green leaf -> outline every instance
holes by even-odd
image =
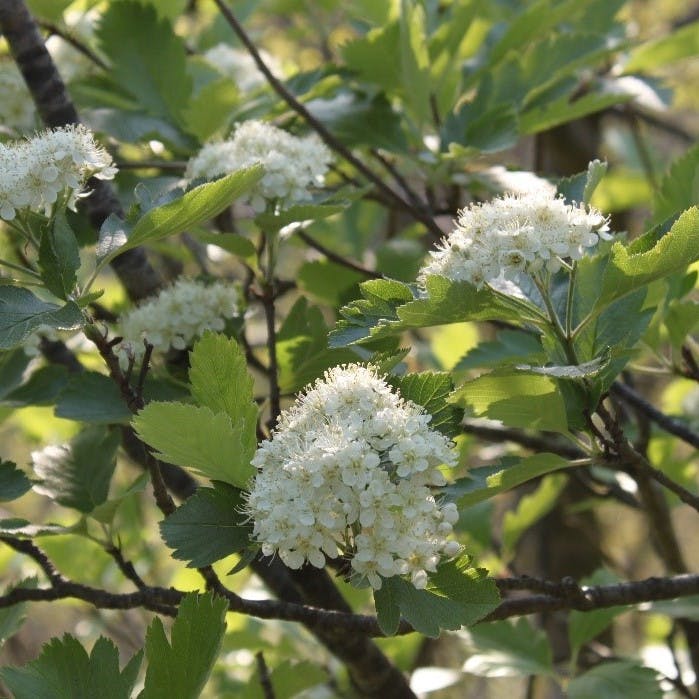
[[[615,243],[611,249],[609,261],[605,270],[595,309],[601,309],[610,302],[667,275],[684,270],[690,264],[699,258],[699,209],[692,207],[681,215],[669,232],[660,238],[653,248],[644,252],[635,253],[620,243]]]
[[[25,612],[28,604],[24,602],[0,610],[0,647],[20,629],[26,619]],[[16,585],[7,586],[4,594],[9,594],[14,588],[27,588],[34,589],[38,586],[38,581],[36,577],[30,577],[19,581]]]
[[[222,483],[214,483],[214,489],[200,488],[173,513],[164,519],[160,525],[161,534],[166,544],[174,549],[173,558],[188,561],[188,567],[198,568],[209,565],[231,554],[241,552],[249,544],[253,525],[243,513],[244,500],[242,491]]]
[[[564,474],[553,474],[543,478],[537,489],[532,493],[522,497],[514,511],[510,510],[506,512],[503,520],[502,541],[502,550],[501,558],[505,561],[511,560],[515,552],[516,545],[524,532],[548,513],[556,504],[559,496],[568,479]]]
[[[53,446],[32,454],[34,471],[40,481],[33,486],[35,490],[64,506],[76,509],[84,513],[89,513],[97,506],[106,501],[111,479],[116,463],[116,451],[122,439],[117,429],[110,430],[101,426],[91,426],[76,435],[69,445]]]
[[[446,489],[447,495],[458,502],[459,507],[466,507],[491,498],[500,493],[511,489],[521,484],[538,477],[568,467],[568,462],[560,456],[549,453],[541,453],[523,458],[517,457],[505,457],[499,465],[475,468],[470,470],[469,476],[458,480]]]
[[[209,408],[177,403],[151,402],[133,420],[133,426],[141,439],[156,450],[156,457],[170,463],[190,469],[208,478],[225,482],[244,489],[255,473],[244,447],[248,442],[247,427],[241,422],[233,426],[230,416],[222,412],[215,413]]]
[[[572,610],[569,615],[568,634],[574,666],[579,651],[584,644],[600,635],[611,623],[616,616],[629,609],[623,606],[618,606],[584,612]],[[601,569],[580,582],[586,586],[612,584],[620,582],[617,577],[605,569]]]
[[[234,82],[226,78],[221,78],[212,81],[201,88],[194,98],[189,101],[183,115],[185,128],[188,132],[193,134],[202,144],[210,138],[217,132],[227,128],[233,111],[240,99],[238,90]]]
[[[541,675],[548,676],[553,674],[552,650],[547,637],[543,631],[534,628],[526,618],[520,618],[515,622],[501,621],[476,626],[468,630],[469,645],[473,654],[466,660],[463,668],[465,672],[484,677],[495,677]]]
[[[32,524],[27,520],[20,518],[0,519],[0,535],[24,538],[31,538],[35,537],[60,535],[74,533],[79,533],[82,526],[80,522],[71,526],[65,526],[54,524],[38,525]]]
[[[77,277],[76,273],[80,266],[79,248],[76,238],[65,217],[64,211],[58,211],[49,227],[41,233],[38,261],[42,279],[47,289],[57,297],[66,300],[74,289],[77,282]]]
[[[292,699],[298,696],[305,690],[320,685],[326,685],[330,679],[327,672],[319,666],[309,661],[295,662],[285,660],[271,670],[269,677],[273,692],[274,699]],[[243,699],[267,699],[262,687],[258,673],[254,680],[249,681],[242,693],[236,695]]]
[[[643,43],[632,50],[629,59],[624,67],[624,73],[629,73],[650,71],[678,60],[699,54],[699,21],[695,21],[680,27],[669,35]]]
[[[607,163],[598,160],[594,160],[590,162],[586,171],[560,180],[557,187],[557,194],[562,195],[567,201],[589,204],[595,190],[607,172]]]
[[[546,376],[518,373],[514,371],[503,369],[479,377],[465,384],[456,390],[450,400],[464,408],[473,416],[501,420],[506,426],[554,431],[565,433],[568,429],[564,400],[555,381]]]
[[[279,331],[277,338],[277,360],[279,368],[279,388],[285,393],[294,393],[321,376],[325,370],[343,363],[357,361],[357,356],[353,351],[345,349],[329,349],[327,341],[327,328],[320,309],[314,306],[310,306],[304,297],[300,297],[293,306]]]
[[[20,497],[30,490],[32,486],[31,482],[24,472],[17,468],[16,464],[11,461],[0,461],[0,502],[6,502],[14,500]]]
[[[328,203],[307,204],[297,205],[281,211],[277,214],[262,213],[257,215],[255,219],[256,224],[264,231],[268,233],[276,232],[288,225],[300,222],[318,220],[326,218],[342,212],[350,205],[350,202],[326,202]]]
[[[627,699],[631,696],[635,699],[661,699],[665,695],[659,684],[657,672],[653,669],[645,667],[631,661],[612,661],[601,663],[585,673],[571,680],[568,686],[568,699]]]
[[[32,358],[28,356],[22,348],[17,348],[10,351],[0,351],[0,400],[4,400],[6,396],[19,387],[24,381],[26,377],[25,373]]]
[[[692,206],[699,205],[699,142],[671,164],[668,171],[661,180],[656,195],[654,206],[653,223],[659,224],[687,209]]]
[[[71,377],[67,385],[58,398],[54,413],[56,417],[94,424],[128,423],[132,415],[116,385],[110,377],[94,372],[82,372]]]
[[[201,243],[214,245],[239,258],[246,262],[251,268],[255,269],[257,265],[256,258],[256,250],[254,244],[248,239],[240,235],[233,233],[215,233],[205,230],[201,230],[192,231],[192,235]]]
[[[115,214],[111,213],[104,221],[100,228],[98,242],[96,248],[96,258],[98,263],[101,263],[104,258],[110,258],[125,245],[131,232],[131,226]]]
[[[45,645],[39,658],[20,668],[3,668],[1,674],[3,680],[13,693],[14,699],[95,699],[129,699],[136,681],[141,659],[140,653],[133,657],[123,671],[119,671],[119,657],[117,647],[109,640],[101,636],[95,644],[89,656],[78,640],[66,633],[62,639],[55,638]]]
[[[405,86],[404,99],[416,118],[418,125],[428,122],[430,118],[430,93],[432,88],[430,76],[430,59],[427,45],[425,8],[414,0],[401,0],[401,7],[399,23],[399,38],[401,74],[401,82]]]
[[[497,152],[513,146],[519,138],[519,124],[518,115],[514,107],[508,104],[500,104],[485,111],[477,100],[463,105],[457,113],[449,115],[443,128],[443,140],[447,144],[450,155],[456,157],[471,157],[476,154]]]
[[[612,354],[608,351],[601,356],[586,362],[575,365],[543,366],[524,365],[516,365],[516,369],[523,372],[567,380],[580,380],[593,378],[599,375],[609,364]]]
[[[385,60],[385,56],[398,56],[400,49],[400,29],[397,22],[392,22],[387,25],[370,30],[367,34],[362,37],[348,42],[341,49],[342,56],[348,68],[358,73],[363,79],[389,90],[400,88],[403,84],[401,62],[394,60]]]
[[[111,249],[100,261],[100,268],[118,254],[148,242],[152,242],[183,231],[212,218],[229,206],[232,202],[252,187],[263,176],[263,168],[259,164],[235,172],[214,182],[206,183],[192,189],[176,200],[151,209],[136,222],[126,242],[120,247]]]
[[[251,460],[257,445],[256,429],[258,414],[258,409],[253,397],[253,378],[248,374],[246,357],[236,341],[221,334],[207,332],[195,344],[190,354],[190,363],[189,376],[192,394],[198,404],[209,408],[215,413],[224,413],[229,416],[234,427],[242,426],[242,460]]]
[[[52,405],[56,402],[59,395],[66,387],[71,375],[65,367],[57,365],[46,365],[33,372],[25,383],[6,394],[2,399],[2,404],[13,407],[23,407],[33,405]]]
[[[79,328],[84,321],[81,311],[77,304],[71,301],[62,306],[43,301],[26,289],[3,284],[0,288],[0,350],[13,348],[20,345],[34,329],[44,324],[59,330],[71,330]]]
[[[411,401],[424,408],[426,412],[433,416],[429,426],[451,437],[456,436],[460,431],[459,427],[462,415],[460,410],[456,409],[447,399],[453,390],[453,383],[449,372],[422,372],[396,376],[390,376],[388,382],[397,389],[404,398]]]
[[[112,3],[102,15],[97,30],[100,47],[110,62],[110,78],[136,98],[145,109],[154,115],[171,117],[175,122],[179,121],[191,95],[191,80],[186,69],[186,50],[183,40],[175,34],[168,20],[159,19],[153,7],[132,1]]]
[[[296,278],[300,289],[332,307],[338,307],[356,297],[359,283],[366,279],[364,275],[327,260],[312,260],[303,264],[299,270]]]
[[[441,630],[456,630],[480,620],[499,604],[499,596],[493,580],[489,578],[483,569],[468,568],[468,558],[442,564],[431,578],[431,584],[428,589],[418,590],[410,583],[397,576],[382,580],[382,588],[374,593],[379,623],[385,633],[396,631],[396,609],[418,632],[431,637],[438,637]]]
[[[502,366],[518,361],[540,362],[545,361],[545,355],[537,336],[527,332],[511,330],[499,331],[494,342],[482,342],[465,354],[454,367],[454,371],[460,371],[477,368]]]
[[[220,649],[226,627],[225,616],[228,606],[227,600],[209,593],[204,595],[190,594],[183,599],[171,632],[171,643],[167,640],[161,619],[156,617],[147,630],[145,650],[148,663],[144,688],[138,699],[197,699],[204,687]]]

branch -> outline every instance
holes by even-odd
[[[381,274],[357,264],[330,250],[318,242],[301,229],[294,234],[310,247],[321,253],[327,258],[337,264],[357,272],[370,279],[377,279],[382,278]]]
[[[685,424],[669,416],[656,408],[639,394],[632,388],[620,382],[615,382],[611,388],[611,393],[630,405],[642,412],[665,431],[677,437],[683,441],[699,449],[699,435]]]
[[[214,0],[217,6],[228,23],[250,54],[271,87],[289,106],[295,112],[300,115],[331,149],[340,155],[360,172],[380,191],[391,200],[396,202],[416,220],[423,224],[433,235],[439,239],[443,238],[443,233],[432,217],[422,209],[405,200],[391,188],[375,173],[360,160],[317,119],[311,113],[305,106],[294,97],[274,75],[270,70],[252,41],[231,11],[222,0]]]

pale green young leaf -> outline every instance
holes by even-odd
[[[175,559],[188,561],[188,567],[198,568],[209,565],[233,553],[239,553],[249,544],[252,531],[252,524],[243,513],[244,500],[240,490],[223,483],[215,483],[213,488],[200,488],[175,511],[160,523],[161,534],[166,544],[175,550],[172,555]]]
[[[683,271],[690,264],[699,258],[699,209],[692,207],[683,213],[668,232],[649,250],[635,254],[622,244],[617,242],[612,247],[608,263],[604,272],[598,297],[594,308],[601,309],[611,301],[626,295],[656,280],[673,273]]]
[[[31,489],[32,483],[23,471],[17,468],[15,462],[0,460],[0,502],[7,502],[19,498]]]
[[[530,480],[567,467],[569,463],[560,456],[550,453],[540,453],[523,458],[517,457],[509,457],[502,459],[500,463],[493,466],[481,467],[471,469],[468,476],[460,479],[446,489],[448,497],[458,502],[460,507],[466,507],[491,498],[500,493],[509,490]]]
[[[183,113],[183,122],[185,130],[197,137],[200,143],[204,143],[217,133],[225,130],[229,123],[233,110],[240,101],[239,92],[234,82],[227,78],[219,78],[212,81],[202,87],[194,97],[190,99]]]
[[[400,49],[400,29],[397,22],[393,22],[384,26],[372,29],[364,36],[346,43],[341,50],[344,61],[348,68],[358,73],[364,79],[380,86],[387,90],[392,90],[402,86],[400,62],[394,60],[390,61],[385,60],[385,56],[398,56]]]
[[[546,676],[553,674],[552,650],[546,634],[533,626],[527,618],[520,618],[514,622],[502,621],[478,625],[468,630],[468,644],[472,654],[467,659],[463,668],[465,672],[483,677],[494,677],[540,675]]]
[[[167,639],[162,623],[157,616],[147,630],[145,651],[148,664],[144,688],[138,699],[197,699],[205,685],[220,649],[226,627],[225,616],[228,606],[227,601],[210,593],[199,595],[193,593],[186,596],[181,603],[171,633],[171,642]]]
[[[130,699],[142,658],[140,652],[120,672],[118,650],[110,640],[100,636],[89,655],[77,639],[66,633],[62,638],[54,638],[43,647],[41,655],[35,660],[22,667],[5,667],[0,673],[3,680],[13,693],[14,699],[95,699]]]
[[[253,396],[253,378],[248,374],[245,355],[236,341],[221,334],[207,332],[195,344],[190,354],[190,365],[189,374],[192,395],[199,404],[209,408],[215,413],[222,412],[229,416],[234,426],[242,425],[244,457],[251,460],[256,447],[256,429],[258,409]]]
[[[699,205],[699,142],[672,163],[660,182],[655,198],[653,220],[654,224],[660,224],[690,207]]]
[[[245,488],[254,472],[245,446],[248,442],[246,427],[242,422],[234,425],[228,415],[222,412],[214,413],[209,407],[170,402],[151,402],[133,420],[133,426],[140,438],[157,451],[156,456],[164,461],[190,469],[208,478],[225,482],[240,488]]]
[[[50,449],[33,453],[33,463],[34,471],[39,480],[34,486],[35,490],[62,505],[87,514],[106,501],[110,483],[116,463],[116,452],[121,442],[120,430],[106,428],[102,426],[90,426],[76,435],[68,445],[54,446]]]
[[[474,417],[484,417],[502,421],[506,426],[554,431],[565,433],[568,428],[564,399],[556,382],[551,377],[520,373],[510,370],[502,370],[486,374],[464,384],[455,391],[449,400],[464,408]]]
[[[58,211],[50,225],[42,232],[39,249],[38,261],[42,280],[48,290],[58,298],[67,299],[75,287],[77,280],[77,271],[80,266],[80,261],[78,244],[74,233],[70,227],[62,210]]]
[[[41,300],[27,289],[6,285],[2,285],[0,289],[0,350],[7,350],[21,345],[31,332],[39,326],[44,324],[59,330],[71,330],[80,327],[84,321],[82,313],[78,305],[71,301],[62,306],[47,302]]]
[[[149,210],[135,223],[125,243],[120,247],[113,247],[100,261],[100,268],[117,255],[129,249],[173,235],[212,218],[229,206],[232,202],[250,189],[263,176],[263,168],[259,164],[242,169],[215,181],[202,184],[192,189],[176,200]]]
[[[421,4],[411,0],[401,0],[401,8],[399,24],[400,61],[402,77],[401,82],[405,86],[404,97],[405,101],[409,105],[419,124],[427,122],[430,118],[430,94],[432,87],[430,75],[430,61],[427,44],[425,9]]]
[[[627,699],[631,696],[635,699],[662,699],[665,694],[659,683],[657,671],[640,665],[632,661],[613,661],[601,663],[581,675],[572,679],[568,686],[568,699]]]

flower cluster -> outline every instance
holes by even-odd
[[[527,195],[508,195],[485,203],[472,205],[460,212],[456,229],[441,243],[441,247],[431,254],[431,261],[421,270],[420,278],[423,282],[428,275],[440,275],[456,281],[466,281],[480,288],[485,284],[501,279],[516,280],[520,273],[536,274],[545,269],[555,273],[560,267],[562,258],[580,259],[585,248],[593,247],[600,238],[609,239],[607,220],[599,211],[581,204],[567,204],[561,197],[552,197],[543,191]]]
[[[257,163],[263,164],[265,174],[249,194],[250,203],[257,212],[263,211],[269,203],[281,209],[311,199],[310,187],[322,185],[331,158],[329,150],[315,134],[300,138],[264,122],[252,120],[238,125],[231,139],[207,144],[188,164],[187,177],[191,180],[199,178],[213,179]]]
[[[120,324],[120,334],[124,338],[116,350],[122,365],[126,367],[131,359],[139,363],[145,351],[144,341],[153,346],[155,352],[166,352],[170,349],[183,350],[207,330],[223,331],[227,319],[240,315],[238,291],[233,286],[220,282],[207,285],[201,282],[181,278],[171,286],[162,290],[157,297],[142,304],[124,315]]]
[[[92,176],[102,179],[112,179],[116,171],[111,158],[106,150],[97,144],[91,132],[82,125],[69,125],[40,133],[31,139],[0,146],[0,217],[8,221],[15,218],[17,210],[27,209],[48,211],[61,194],[66,192],[68,205],[73,207],[86,180]]]
[[[202,56],[223,75],[231,79],[243,93],[250,92],[266,83],[265,77],[257,66],[254,60],[247,51],[234,48],[224,43],[220,43],[206,51]],[[277,60],[265,51],[260,51],[261,57],[273,74],[278,75],[282,72]]]
[[[22,133],[32,130],[36,124],[36,110],[23,78],[13,61],[0,61],[0,93],[3,97],[0,101],[0,124],[9,129]]]
[[[431,489],[446,484],[438,465],[454,465],[455,458],[448,438],[428,426],[432,417],[412,402],[403,400],[374,370],[357,365],[335,367],[319,380],[288,410],[282,414],[272,439],[262,444],[252,462],[259,469],[248,497],[246,511],[254,522],[254,535],[266,556],[277,552],[289,568],[300,568],[307,559],[315,567],[324,567],[326,556],[334,558],[341,554],[349,558],[354,574],[379,590],[382,576],[409,575],[414,586],[422,588],[442,557],[456,555],[460,549],[458,543],[447,539],[458,516],[455,505],[438,502]]]

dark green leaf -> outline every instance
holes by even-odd
[[[454,367],[455,372],[475,368],[500,366],[510,364],[516,361],[541,362],[545,361],[545,356],[537,336],[527,332],[510,330],[503,330],[498,333],[495,341],[487,342],[482,342],[465,354]]]
[[[252,524],[242,512],[244,504],[243,492],[224,483],[214,483],[214,489],[200,488],[172,514],[165,518],[160,525],[161,534],[166,544],[175,550],[173,555],[176,559],[188,561],[188,567],[198,568],[209,565],[231,554],[240,552],[249,544],[252,531]]]
[[[34,470],[40,481],[33,486],[35,490],[62,505],[88,513],[107,499],[110,481],[115,467],[116,451],[122,439],[118,430],[110,430],[101,426],[91,426],[76,435],[69,445],[53,446],[32,454]]]
[[[544,632],[534,628],[527,619],[521,618],[514,622],[502,621],[479,625],[468,630],[469,642],[472,654],[466,661],[463,668],[465,672],[485,677],[523,676],[532,675],[552,675],[553,671],[551,646]]]
[[[27,289],[7,285],[0,287],[0,349],[10,349],[20,345],[34,329],[44,324],[56,329],[63,330],[75,329],[81,326],[84,321],[81,311],[77,304],[71,301],[62,306],[42,301]]]
[[[659,224],[687,209],[692,206],[699,205],[699,144],[696,144],[671,164],[668,171],[660,182],[654,204],[654,223]]]
[[[141,655],[136,655],[123,671],[119,671],[119,658],[116,646],[108,639],[100,636],[89,656],[78,640],[67,634],[61,639],[55,638],[45,645],[39,658],[21,668],[4,668],[1,673],[3,681],[8,685],[16,699],[96,699],[130,699],[140,665]]]
[[[25,614],[27,603],[20,603],[0,610],[0,647],[20,629],[26,618]],[[6,589],[5,594],[9,594],[14,588],[25,588],[36,589],[38,582],[36,577],[22,579],[18,584],[10,586]]]
[[[461,411],[455,408],[453,404],[448,403],[447,399],[453,390],[453,384],[450,374],[446,372],[423,372],[389,377],[389,383],[398,389],[402,397],[423,407],[433,417],[429,425],[452,438],[460,432],[459,427],[462,415]]]
[[[43,231],[40,242],[38,261],[41,273],[41,277],[48,290],[58,298],[67,299],[73,290],[77,281],[76,273],[80,266],[79,248],[75,235],[67,222],[63,211],[58,211],[49,227]]]
[[[19,518],[10,518],[0,520],[0,535],[10,536],[24,538],[30,538],[42,536],[50,536],[74,533],[79,533],[81,527],[80,523],[70,526],[64,526],[55,524],[37,525],[32,524],[27,520]]]
[[[596,160],[590,162],[586,171],[570,177],[560,180],[557,187],[557,194],[561,195],[570,202],[589,203],[596,188],[606,173],[607,169],[607,163]]]
[[[125,1],[110,5],[102,15],[97,31],[100,47],[111,62],[110,75],[111,79],[132,94],[147,111],[158,116],[167,116],[179,121],[191,95],[191,81],[186,68],[186,52],[183,40],[175,34],[168,20],[159,20],[153,7],[136,2]]]
[[[54,412],[57,417],[95,424],[127,423],[132,415],[115,383],[107,376],[94,372],[84,372],[73,376],[59,397]]]
[[[269,678],[273,691],[273,699],[292,699],[298,696],[305,690],[320,685],[326,685],[330,679],[326,671],[318,665],[308,661],[296,662],[288,661],[282,662],[271,670]],[[267,699],[260,681],[259,674],[250,682],[240,695],[240,699]]]
[[[23,407],[33,405],[52,405],[56,402],[59,395],[66,387],[70,379],[70,374],[65,367],[57,365],[46,365],[34,371],[25,383],[6,394],[2,400],[2,404],[14,407]]]
[[[0,461],[0,502],[6,502],[17,499],[31,489],[32,484],[24,472],[17,468],[16,463],[9,461]]]
[[[23,348],[19,348],[9,351],[0,351],[0,399],[2,399],[23,383],[25,376],[25,372],[32,358],[26,354]]]
[[[157,616],[148,628],[145,648],[148,664],[144,688],[138,699],[197,699],[204,687],[220,649],[226,626],[224,619],[229,604],[226,600],[208,593],[204,595],[188,594],[181,603],[177,617],[172,627],[171,642],[167,640],[161,620]]]
[[[132,228],[123,220],[113,213],[111,213],[102,224],[100,228],[99,237],[96,249],[96,257],[98,262],[101,262],[104,258],[111,257],[114,253],[125,245]]]
[[[499,493],[509,490],[523,483],[538,477],[566,467],[569,463],[560,456],[549,453],[540,453],[525,458],[515,457],[510,457],[503,459],[500,465],[475,468],[471,470],[466,478],[460,479],[446,489],[449,497],[457,501],[460,507],[466,507],[491,498]]]
[[[658,681],[658,673],[653,669],[645,667],[631,661],[613,661],[602,663],[581,675],[572,679],[568,686],[568,699],[627,699],[631,696],[635,699],[661,699],[665,695]]]

